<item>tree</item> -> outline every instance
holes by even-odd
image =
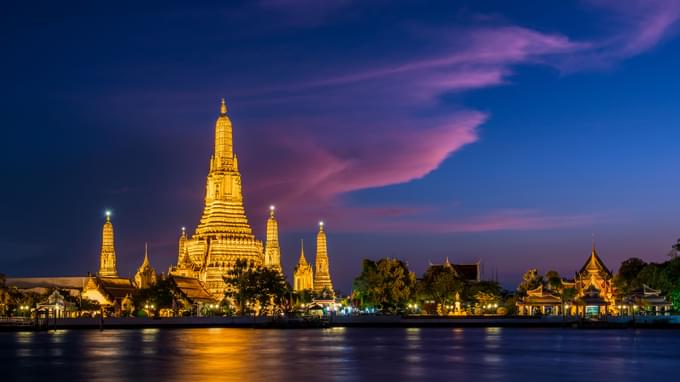
[[[426,271],[418,285],[418,292],[424,298],[435,301],[441,307],[454,302],[456,293],[464,295],[466,287],[466,281],[460,277],[452,266],[447,265],[441,266],[430,266]]]
[[[645,267],[647,263],[640,259],[635,257],[623,261],[619,269],[618,275],[627,282],[632,282]]]
[[[415,289],[416,278],[414,273],[409,270],[405,262],[397,259],[384,258],[376,262],[366,259],[363,261],[361,274],[354,280],[353,287],[353,297],[359,300],[362,307],[377,307],[382,311],[388,313],[395,313],[402,310],[411,297]]]
[[[238,309],[238,313],[242,315],[247,313],[246,307],[251,305],[254,302],[256,293],[256,285],[253,274],[250,270],[252,264],[245,260],[239,259],[235,263],[224,278],[224,280],[227,285],[227,291],[225,292],[225,296],[233,300]]]
[[[573,301],[577,294],[577,290],[574,288],[562,288],[560,292],[560,297],[563,304]]]
[[[547,282],[548,288],[555,291],[558,291],[562,289],[562,279],[558,272],[553,270],[552,271],[548,271],[544,276],[544,280],[548,281]]]
[[[534,289],[541,285],[543,280],[543,277],[539,275],[537,269],[530,269],[523,274],[522,280],[517,288],[519,295],[525,295],[528,290]]]
[[[655,264],[648,264],[638,274],[636,279],[640,286],[643,284],[655,289],[659,289],[662,293],[667,295],[673,287],[673,283],[668,277],[664,269],[663,265]]]
[[[290,287],[281,273],[276,270],[269,268],[260,266],[256,267],[252,264],[244,260],[237,260],[234,266],[223,279],[228,287],[224,297],[232,299],[236,304],[239,314],[247,314],[254,310],[255,306],[259,306],[259,314],[273,313],[291,309],[290,294]]]
[[[680,311],[680,283],[677,283],[673,290],[671,292],[669,296],[669,299],[672,305],[673,310],[677,312]]]
[[[260,314],[264,314],[268,312],[274,313],[281,312],[285,310],[290,310],[290,287],[281,273],[277,270],[266,267],[258,267],[248,271],[253,273],[253,279],[256,284],[255,286],[254,297],[259,304],[260,310]]]
[[[148,305],[153,306],[155,311],[159,311],[161,309],[169,309],[174,307],[173,302],[175,299],[175,294],[174,287],[170,279],[162,279],[147,288],[141,289],[137,289],[131,297],[135,309],[140,309]]]

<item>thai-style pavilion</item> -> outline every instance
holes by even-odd
[[[623,299],[618,307],[624,314],[630,314],[634,312],[645,312],[645,314],[658,315],[663,315],[670,314],[672,307],[670,302],[665,297],[661,295],[661,291],[651,288],[644,284],[641,287],[632,291]]]
[[[594,244],[593,245],[590,256],[579,272],[577,272],[574,279],[577,296],[572,303],[571,313],[582,316],[597,316],[618,313],[615,302],[615,289],[613,283],[613,274],[606,266],[599,256]]]

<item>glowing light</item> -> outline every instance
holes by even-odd
[[[270,205],[269,209],[271,210],[269,211],[274,211],[275,210],[275,206],[274,205]]]
[[[319,226],[322,227],[324,226],[324,222],[323,221],[319,221]]]
[[[111,212],[110,210],[106,210],[105,213],[106,217],[110,217],[111,216]]]

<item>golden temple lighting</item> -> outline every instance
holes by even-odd
[[[107,210],[106,213],[106,220],[102,229],[102,238],[100,254],[100,266],[99,275],[106,277],[117,277],[116,258],[114,243],[114,235],[113,226],[110,219],[111,211]]]
[[[314,292],[321,292],[326,290],[333,294],[333,288],[329,271],[329,261],[327,253],[327,243],[326,234],[324,230],[324,221],[319,221],[319,230],[317,234],[317,250],[315,262],[314,283]]]

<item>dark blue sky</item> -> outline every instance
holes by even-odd
[[[198,221],[220,97],[227,98],[243,177],[248,216],[261,239],[269,203],[278,205],[284,267],[289,273],[299,253],[299,238],[306,238],[308,257],[313,257],[316,221],[326,220],[332,276],[339,289],[347,292],[363,258],[400,257],[420,274],[429,262],[483,260],[488,277],[497,268],[503,284],[512,288],[526,268],[555,269],[568,276],[585,262],[594,232],[602,258],[612,269],[630,255],[661,262],[679,233],[680,143],[680,42],[677,37],[680,2],[598,0],[570,2],[441,1],[363,2],[348,1],[265,0],[194,6],[164,3],[160,5],[32,3],[24,8],[5,8],[0,16],[2,87],[0,113],[3,134],[0,236],[0,271],[9,275],[75,275],[97,270],[103,210],[112,208],[120,272],[130,275],[141,261],[147,240],[152,264],[161,272],[175,261],[179,226],[192,231]]]

